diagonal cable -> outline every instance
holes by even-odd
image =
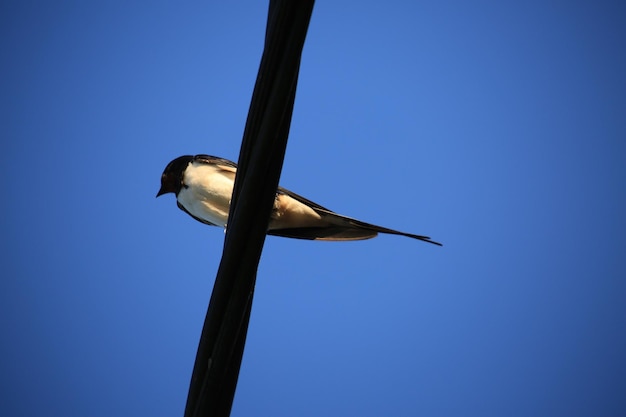
[[[264,50],[251,102],[240,153],[223,253],[202,332],[192,375],[184,417],[211,416],[228,416],[231,409],[243,352],[251,310],[256,274],[283,162],[295,97],[301,55],[313,7],[314,0],[270,0]]]

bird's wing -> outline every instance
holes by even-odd
[[[226,159],[204,154],[194,155],[193,160],[194,162],[198,162],[209,165],[212,165],[218,168],[226,175],[230,177],[234,180],[235,175],[237,170],[237,164],[231,161]]]
[[[222,158],[204,154],[198,154],[193,157],[193,161],[197,161],[208,164],[217,165],[222,165],[226,167],[237,169],[237,164],[229,160]]]
[[[283,193],[312,208],[315,212],[319,214],[325,224],[318,227],[279,229],[269,230],[268,234],[302,239],[339,241],[346,240],[361,240],[375,237],[379,233],[401,235],[437,245],[441,246],[441,244],[432,240],[427,236],[412,234],[368,223],[346,216],[336,213],[289,190],[279,187],[278,193]]]

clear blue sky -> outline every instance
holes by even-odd
[[[377,224],[428,235],[445,244],[441,248],[393,235],[354,243],[310,242],[268,237],[262,258],[247,345],[232,416],[626,416],[626,14],[624,2],[466,1],[377,2],[320,1],[316,4],[304,52],[294,115],[281,184],[335,211]],[[2,258],[0,288],[0,416],[182,416],[197,344],[221,252],[224,231],[202,225],[178,210],[171,195],[155,200],[163,167],[178,155],[206,153],[236,160],[263,44],[267,5],[264,1],[228,5],[211,2],[4,2],[0,5],[1,91]]]

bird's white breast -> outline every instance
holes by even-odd
[[[234,173],[222,169],[216,165],[210,165],[193,162],[187,167],[184,173],[183,182],[184,186],[180,191],[177,198],[179,203],[183,205],[188,212],[197,217],[219,226],[225,227],[227,223],[230,202],[232,195],[234,180]]]

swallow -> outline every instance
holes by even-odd
[[[213,156],[201,154],[196,156],[187,155],[176,158],[167,165],[161,176],[161,186],[156,197],[169,193],[175,193],[178,207],[195,219],[205,224],[226,228],[237,166],[233,161]],[[411,234],[367,223],[336,213],[282,187],[278,187],[270,219],[267,234],[272,235],[299,239],[333,241],[346,241],[370,239],[380,233],[404,236],[441,246],[441,244],[432,240],[427,236]]]

